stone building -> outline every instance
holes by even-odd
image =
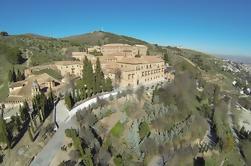
[[[101,52],[101,47],[99,46],[95,46],[87,48],[88,53],[95,52],[96,51],[97,52]]]
[[[77,61],[58,61],[54,63],[56,64],[55,65],[58,71],[60,71],[60,72],[63,77],[67,75],[73,75],[79,77],[83,76],[82,75],[83,66],[83,62]]]
[[[76,60],[83,61],[85,56],[88,56],[88,53],[86,52],[72,52],[72,57],[76,59]]]
[[[51,69],[55,70],[56,68],[57,67],[53,64],[49,64],[47,65],[42,65],[30,67],[24,70],[25,77],[28,77],[29,75],[33,75],[33,74],[42,70]]]
[[[135,53],[141,55],[139,56],[143,56],[147,55],[147,47],[144,45],[135,45],[134,48],[135,51],[136,49],[136,53],[134,50]]]
[[[54,93],[57,94],[63,92],[65,88],[66,84],[62,83],[61,81],[56,79],[45,73],[42,74],[36,75],[31,75],[25,79],[25,80],[12,83],[9,86],[9,96],[5,99],[4,103],[6,107],[6,108],[11,107],[17,106],[21,104],[25,101],[26,101],[30,102],[34,96],[40,93],[41,92],[45,92],[43,93],[47,94],[51,88]]]
[[[100,60],[101,66],[104,73],[105,77],[110,77],[114,84],[119,84],[120,87],[125,87],[130,86],[134,87],[140,85],[149,85],[164,81],[165,77],[164,72],[165,64],[161,57],[155,56],[146,56],[147,47],[143,45],[136,45],[132,46],[127,44],[106,44],[101,47],[101,51],[103,54],[103,56],[98,56]],[[83,56],[77,59],[82,60],[86,57],[93,63],[94,70],[97,58],[98,57],[90,54],[73,53],[72,56],[77,54]],[[120,80],[116,80],[118,77],[118,72]],[[140,55],[138,56],[135,55]]]
[[[155,84],[164,81],[164,62],[160,57],[154,56],[141,56],[143,57],[135,58],[126,58],[122,59],[117,62],[117,69],[121,70],[121,76],[120,85],[121,87],[125,87],[129,86],[134,87],[141,85],[142,85],[146,86]]]
[[[75,58],[79,61],[57,61],[49,65],[39,66],[33,68],[27,69],[26,73],[30,73],[26,75],[32,75],[32,71],[36,71],[40,69],[50,68],[54,70],[58,70],[64,78],[62,83],[67,83],[65,78],[70,76],[73,77],[82,77],[83,63],[84,58],[86,57],[90,60],[93,65],[93,70],[95,68],[97,57],[99,57],[102,69],[104,73],[105,78],[109,77],[112,79],[113,83],[120,87],[125,87],[129,86],[134,87],[141,85],[145,85],[146,86],[161,82],[168,78],[169,80],[174,78],[173,76],[166,72],[164,60],[158,56],[146,56],[147,47],[142,45],[136,45],[132,46],[127,44],[108,44],[101,47],[101,51],[103,51],[103,56],[95,56],[91,54],[87,54],[86,52],[73,52],[71,56]],[[24,82],[20,81],[10,86],[10,88],[19,89],[23,86]],[[140,57],[134,55],[138,55],[139,53]],[[39,82],[37,83],[41,86]]]
[[[91,61],[94,71],[97,59],[99,57],[101,65],[105,78],[110,77],[114,86],[123,88],[130,87],[134,88],[141,85],[148,86],[148,87],[166,80],[172,80],[174,76],[172,68],[166,68],[164,61],[160,56],[146,56],[147,48],[146,46],[138,45],[132,46],[124,44],[109,44],[101,47],[101,51],[103,51],[103,56],[95,56],[90,54],[78,52],[71,54],[79,61],[57,61],[50,64],[33,67],[25,70],[26,80],[16,82],[9,85],[9,95],[5,102],[6,107],[18,105],[26,101],[31,101],[32,97],[42,91],[47,94],[50,87],[56,95],[60,93],[63,94],[69,87],[71,80],[82,77],[83,63],[84,58],[87,57]],[[63,77],[61,81],[56,79],[45,73],[37,75],[33,74],[36,72],[45,69],[50,69],[59,71]],[[135,55],[141,55],[136,57]]]
[[[116,44],[108,44],[101,46],[101,51],[104,56],[108,56],[113,55],[117,56],[134,57],[139,54],[141,56],[145,56],[147,51],[147,47],[143,45],[136,45],[132,46],[127,44],[114,43]]]

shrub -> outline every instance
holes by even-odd
[[[123,166],[122,157],[121,155],[117,155],[116,158],[115,156],[113,160],[115,165],[118,166]]]
[[[139,126],[139,133],[140,139],[142,139],[150,134],[150,130],[148,124],[145,122],[141,122]]]
[[[70,138],[76,137],[78,135],[76,129],[66,129],[65,132],[66,136]]]
[[[111,131],[112,135],[116,137],[120,137],[120,136],[122,133],[124,128],[122,123],[118,122],[117,122],[115,126],[113,127]]]

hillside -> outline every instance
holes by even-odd
[[[62,60],[67,59],[71,51],[77,51],[80,49],[68,41],[62,41],[62,40],[44,36],[32,34],[23,34],[21,35],[0,36],[0,94],[0,101],[6,97],[8,93],[8,74],[10,69],[15,68],[15,70],[19,69],[23,70],[25,68],[29,66],[35,66],[41,64],[46,63],[57,60]],[[25,61],[21,63],[16,63],[17,55],[22,57]]]
[[[134,45],[135,44],[143,44],[148,45],[148,43],[144,41],[134,38],[122,35],[119,35],[108,32],[99,31],[96,31],[92,32],[80,35],[66,37],[62,39],[65,40],[66,40],[80,44],[89,45],[101,45],[111,43],[121,43]]]
[[[221,60],[217,59],[217,64],[215,64],[215,57],[199,52],[191,50],[185,49],[181,49],[174,47],[166,46],[168,47],[160,46],[156,44],[151,44],[141,40],[121,35],[114,34],[109,32],[96,31],[82,35],[71,36],[59,39],[54,38],[30,33],[18,35],[0,36],[0,45],[6,47],[0,53],[0,64],[1,68],[0,77],[0,85],[1,91],[0,100],[7,96],[8,90],[7,89],[8,74],[9,70],[13,67],[16,69],[24,69],[25,67],[38,65],[51,62],[52,61],[68,59],[71,52],[74,51],[78,51],[85,47],[96,45],[100,45],[110,43],[124,43],[133,45],[136,44],[143,44],[148,46],[149,52],[152,55],[162,55],[167,54],[169,57],[169,63],[175,66],[180,67],[180,62],[175,60],[182,58],[185,58],[196,65],[202,70],[205,71],[203,76],[208,79],[213,76],[221,72]],[[12,50],[18,50],[21,52],[21,56],[27,60],[21,64],[16,64],[10,61],[10,54],[16,53]],[[224,80],[222,85],[231,85],[230,83],[235,76],[230,75],[227,73],[222,73],[228,75],[226,78],[227,81]]]
[[[181,61],[181,59],[185,60],[193,65],[202,72],[203,77],[207,80],[218,84],[222,87],[229,89],[231,89],[231,82],[235,77],[239,77],[238,75],[234,75],[230,73],[222,71],[222,65],[224,64],[221,59],[199,52],[193,50],[176,48],[177,47],[164,46],[160,46],[156,44],[152,44],[138,39],[122,35],[119,35],[108,32],[98,31],[93,32],[80,35],[71,36],[59,39],[30,33],[18,35],[0,36],[0,42],[7,50],[0,52],[0,64],[1,68],[0,77],[0,91],[1,91],[0,100],[4,98],[7,94],[7,80],[8,82],[7,73],[12,67],[23,69],[29,66],[33,66],[51,62],[52,61],[69,59],[69,56],[72,51],[77,51],[81,50],[85,47],[110,43],[124,43],[133,45],[134,44],[142,44],[147,45],[150,55],[162,55],[167,54],[169,58],[168,63],[179,70],[184,67]],[[17,49],[21,52],[21,56],[27,60],[21,64],[17,64],[10,62],[9,53],[14,53]]]

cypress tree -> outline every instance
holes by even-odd
[[[92,66],[91,62],[86,58],[88,57],[85,57],[83,71],[83,83],[84,87],[86,85],[88,92],[88,96],[91,96],[92,93],[95,85],[94,84],[94,75]]]
[[[54,94],[53,94],[51,86],[50,87],[49,97],[48,100],[50,109],[53,109],[54,107]]]
[[[87,96],[86,92],[86,88],[83,86],[80,90],[80,94],[81,92],[80,97],[83,101],[84,98],[85,100]]]
[[[25,80],[25,73],[23,71],[22,76],[22,80]]]
[[[22,121],[26,121],[29,117],[29,112],[28,114],[29,110],[29,106],[26,100],[23,105],[24,106],[21,106],[19,107],[20,117]]]
[[[169,60],[168,55],[166,52],[164,55],[164,59],[165,63],[168,63]]]
[[[9,70],[8,79],[9,77],[9,82],[13,82],[13,74],[12,70]]]
[[[76,101],[80,101],[81,100],[79,92],[79,89],[76,89]]]
[[[6,123],[4,119],[2,118],[4,117],[0,117],[0,142],[5,143],[6,143],[8,148],[11,148],[11,143],[9,138],[9,134],[8,133]]]
[[[16,82],[17,80],[17,78],[14,67],[13,66],[12,74],[12,78],[13,82]]]
[[[22,75],[19,69],[17,70],[16,79],[17,81],[21,81],[22,79]]]
[[[72,94],[72,98],[75,104],[76,101],[76,95],[75,90],[76,90],[74,86],[73,88]]]
[[[68,109],[71,109],[73,107],[74,103],[74,101],[71,94],[67,94],[65,97],[65,103]]]
[[[89,98],[92,94],[94,89],[95,83],[95,75],[94,75],[92,66],[91,61],[87,61],[89,62],[88,65],[88,76],[89,80],[88,78],[87,88],[90,90],[88,92]]]
[[[102,82],[104,79],[104,75],[102,71],[100,61],[98,57],[96,63],[95,78],[95,89],[97,93],[101,92],[102,90]]]
[[[108,91],[112,91],[113,87],[112,86],[112,80],[108,77],[105,81],[105,90]]]

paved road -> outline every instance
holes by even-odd
[[[65,121],[68,117],[69,116],[69,112],[65,105],[64,100],[61,100],[57,103],[56,108],[56,121],[58,125],[59,123],[59,125]]]
[[[72,109],[69,113],[68,117],[64,121],[59,124],[59,128],[47,144],[31,163],[31,166],[49,166],[57,151],[61,149],[60,148],[63,144],[65,133],[65,129],[70,128],[76,128],[76,124],[75,115],[79,110],[89,107],[89,105],[96,103],[97,99],[95,98],[91,98],[93,99],[88,100]],[[116,96],[118,92],[110,92],[110,93],[98,96],[101,98],[106,99],[104,98],[109,98],[110,95]],[[59,107],[56,108],[59,109]],[[58,109],[57,112],[59,111]]]

